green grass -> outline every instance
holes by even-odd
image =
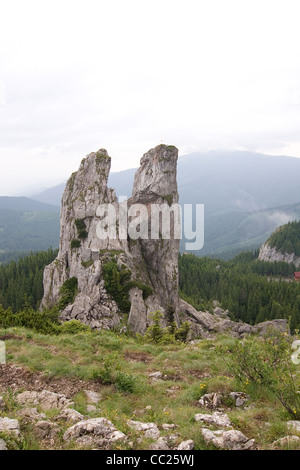
[[[203,440],[200,430],[200,424],[194,421],[194,414],[209,411],[200,408],[197,402],[204,393],[217,392],[227,393],[240,390],[216,350],[218,345],[225,345],[229,348],[232,342],[231,337],[221,336],[213,342],[205,340],[193,345],[176,344],[163,346],[150,343],[137,342],[134,337],[117,334],[111,331],[87,332],[72,335],[68,334],[55,336],[39,334],[24,328],[0,329],[0,335],[9,335],[6,341],[7,363],[25,367],[32,372],[38,371],[56,379],[67,377],[86,380],[86,389],[94,382],[98,372],[106,366],[112,375],[112,383],[103,383],[97,382],[101,389],[101,399],[95,411],[87,412],[87,399],[83,391],[78,391],[73,398],[74,408],[86,416],[109,418],[117,428],[128,436],[127,443],[117,444],[121,449],[128,449],[128,442],[133,442],[133,449],[147,449],[152,441],[142,436],[128,427],[126,420],[135,419],[145,422],[156,422],[159,426],[165,423],[173,423],[177,425],[178,443],[187,439],[194,439],[196,449],[208,449]],[[287,435],[286,422],[289,418],[278,401],[259,388],[248,391],[251,397],[246,409],[238,409],[228,403],[224,410],[232,421],[235,429],[242,431],[247,437],[254,438],[261,449],[268,449],[275,440]],[[9,404],[7,415],[11,417],[17,416],[18,408],[12,393],[7,392],[6,399]],[[36,442],[30,429],[25,427],[23,431],[27,448],[39,448],[40,444]],[[150,379],[149,374],[160,370],[165,376],[162,381]],[[58,448],[65,445],[62,438],[58,436],[56,444]],[[167,435],[168,431],[162,431],[161,435]]]

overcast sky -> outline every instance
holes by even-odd
[[[82,158],[100,148],[106,148],[112,158],[112,171],[135,167],[144,153],[161,142],[176,145],[181,155],[194,151],[205,151],[211,149],[247,149],[270,154],[284,154],[300,158],[300,53],[299,0],[24,0],[0,0],[0,195],[26,194],[61,182],[77,169]]]

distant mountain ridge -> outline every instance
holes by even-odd
[[[58,245],[59,235],[59,221],[60,209],[58,206],[46,204],[26,197],[0,197],[0,261],[5,260],[13,259],[16,253],[46,250],[51,246],[55,249]]]
[[[226,257],[247,249],[259,247],[278,226],[300,217],[300,191],[299,187],[300,169],[300,159],[283,156],[271,156],[248,152],[220,152],[214,151],[206,153],[194,153],[180,157],[178,161],[178,188],[181,204],[190,204],[203,203],[205,208],[205,236],[204,247],[197,254],[201,256],[206,254]],[[130,197],[133,180],[136,168],[123,171],[111,173],[108,182],[109,186],[115,188],[118,195]],[[65,184],[61,184],[35,196],[35,200],[59,204]]]
[[[34,212],[56,212],[60,209],[57,205],[53,205],[49,203],[43,203],[43,202],[26,197],[16,197],[0,196],[0,210],[14,210]]]

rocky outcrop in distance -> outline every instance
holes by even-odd
[[[263,244],[260,250],[258,259],[264,261],[271,262],[282,261],[290,264],[294,264],[296,267],[300,267],[300,257],[298,257],[293,253],[282,253],[276,250],[276,247],[272,247],[266,242],[267,243]]]

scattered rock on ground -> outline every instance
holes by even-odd
[[[206,443],[208,444],[212,444],[216,447],[222,450],[254,450],[256,447],[254,439],[248,439],[244,434],[239,431],[235,430],[226,430],[212,431],[206,428],[202,428],[201,432]]]
[[[19,421],[15,419],[11,419],[7,417],[2,417],[4,418],[0,418],[0,432],[7,433],[12,433],[18,437],[21,435],[20,432],[20,426]]]
[[[87,398],[87,402],[90,404],[94,404],[92,405],[98,404],[101,399],[101,397],[100,393],[94,391],[88,390],[84,390],[85,394]]]
[[[159,437],[157,441],[151,444],[150,443],[149,450],[170,450],[170,448],[166,438],[164,437]]]
[[[20,410],[18,414],[23,418],[23,421],[29,421],[27,422],[36,421],[40,421],[46,419],[46,415],[43,413],[39,413],[37,409],[38,408],[25,408],[21,410]]]
[[[42,421],[38,421],[35,425],[33,430],[35,437],[41,440],[54,438],[59,429],[57,425],[51,422],[44,420]]]
[[[188,440],[181,442],[176,449],[177,450],[193,450],[194,448],[194,441],[192,440]]]
[[[242,392],[231,392],[230,395],[230,397],[234,400],[235,404],[236,407],[240,407],[244,405],[249,399],[250,398],[249,395],[246,394]]]
[[[5,401],[4,400],[2,396],[0,394],[0,410],[4,410],[6,407]]]
[[[300,437],[293,435],[291,436],[286,436],[277,440],[273,442],[272,447],[276,448],[277,447],[289,447],[293,444],[299,444],[300,442]]]
[[[82,421],[71,426],[64,434],[63,439],[66,441],[74,440],[80,445],[96,445],[101,448],[108,448],[110,444],[111,444],[119,440],[123,440],[127,437],[125,434],[117,430],[114,426],[108,419],[102,417],[100,418],[94,418]]]
[[[231,422],[228,417],[227,414],[219,412],[215,412],[212,414],[196,414],[194,418],[197,421],[201,421],[209,425],[215,425],[221,427],[229,427],[231,426]]]
[[[145,437],[151,438],[154,439],[158,439],[160,436],[160,432],[157,425],[154,423],[145,423],[137,421],[129,420],[127,420],[127,424],[129,427],[138,431],[144,432]]]
[[[172,423],[170,424],[162,424],[162,426],[161,426],[163,430],[167,430],[176,429],[174,428],[178,427],[178,425]]]
[[[0,451],[4,450],[8,450],[6,446],[6,444],[4,440],[2,439],[0,439]]]
[[[291,420],[287,421],[287,424],[288,428],[292,428],[292,429],[297,431],[300,432],[300,421],[298,420]]]
[[[162,378],[163,376],[163,374],[159,371],[149,374],[149,377],[156,379]]]
[[[215,409],[219,408],[222,404],[222,395],[218,393],[208,393],[210,394],[206,394],[201,397],[198,403],[202,407],[210,409]]]
[[[48,410],[55,408],[61,409],[72,405],[74,403],[65,396],[65,395],[45,390],[41,392],[31,391],[25,391],[17,395],[17,401],[22,405],[40,405],[43,409]]]
[[[84,416],[82,414],[75,410],[70,408],[65,408],[67,409],[63,409],[56,419],[58,420],[62,419],[61,420],[69,421],[75,423],[84,420]]]

